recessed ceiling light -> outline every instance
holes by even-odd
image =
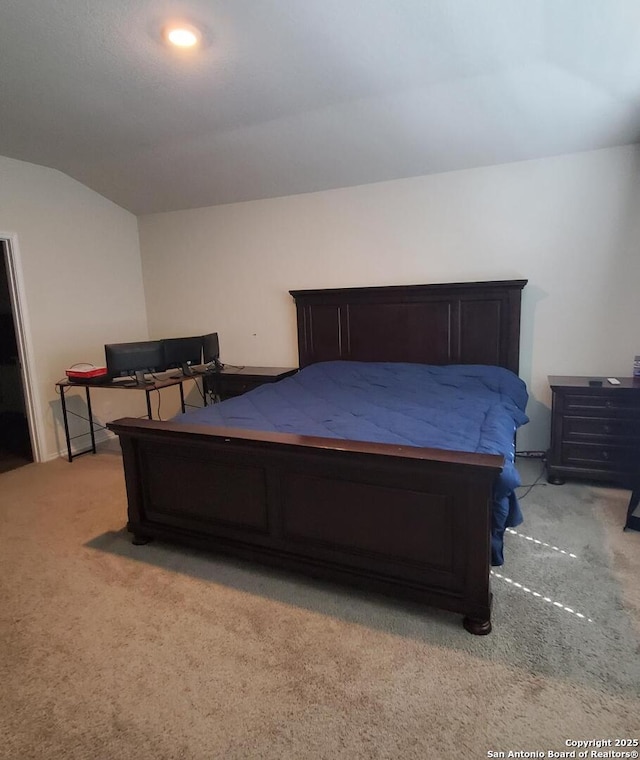
[[[164,33],[165,39],[173,45],[182,48],[188,48],[196,46],[200,42],[201,34],[197,28],[189,24],[179,23],[181,24],[172,24],[166,27]]]

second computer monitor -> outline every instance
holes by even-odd
[[[202,337],[175,338],[163,339],[162,343],[164,351],[164,366],[166,369],[179,368],[186,374],[190,374],[190,368],[194,365],[200,365],[202,362]]]
[[[204,364],[210,364],[219,360],[219,355],[220,355],[218,334],[217,332],[202,336],[203,348],[203,360]]]

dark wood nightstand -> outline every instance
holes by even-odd
[[[269,367],[253,367],[249,366],[239,367],[229,366],[217,372],[210,373],[205,376],[205,390],[223,400],[241,395],[266,383],[272,383],[295,374],[298,370],[297,368]]]
[[[551,444],[547,459],[547,478],[550,483],[561,484],[568,477],[615,482],[627,485],[634,457],[640,443],[640,381],[629,378],[619,378],[620,385],[610,385],[606,378],[598,378],[563,376],[550,376],[549,381],[553,393],[551,431]],[[602,386],[589,386],[589,380],[602,380]]]

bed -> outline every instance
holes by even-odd
[[[277,417],[268,425],[242,421],[244,404],[256,405],[268,391],[286,399],[294,392],[282,383],[312,377],[319,388],[328,382],[325,374],[341,367],[357,373],[372,369],[388,374],[403,368],[439,375],[458,365],[462,377],[475,382],[487,371],[510,376],[517,385],[521,293],[526,280],[490,282],[292,291],[296,306],[301,373],[292,378],[215,406],[213,420],[189,416],[165,422],[126,418],[109,424],[122,446],[128,505],[128,527],[138,544],[156,538],[226,553],[461,613],[466,630],[477,635],[491,631],[490,566],[501,561],[500,532],[520,518],[513,492],[517,479],[513,462],[513,432],[525,419],[526,391],[497,391],[512,407],[511,439],[497,447],[460,440],[447,448],[424,441],[366,435],[370,440],[358,440],[348,427],[337,432],[321,428],[280,427]],[[504,519],[496,526],[496,501],[503,504]],[[383,397],[398,384],[391,378],[382,389]]]

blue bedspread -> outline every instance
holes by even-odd
[[[528,421],[525,411],[528,395],[524,382],[508,370],[499,367],[474,365],[450,365],[440,366],[400,363],[376,363],[333,361],[314,364],[277,383],[264,385],[242,396],[178,416],[173,420],[180,423],[199,423],[237,428],[406,445],[501,455],[505,457],[505,465],[494,489],[492,536],[492,565],[503,565],[503,537],[505,528],[521,524],[522,516],[514,490],[521,482],[515,466],[514,433],[517,428]]]

